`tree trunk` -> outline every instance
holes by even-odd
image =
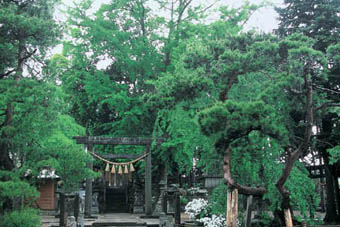
[[[232,194],[232,226],[230,227],[237,227],[238,225],[238,189],[234,188],[236,189],[233,189]]]
[[[293,227],[292,217],[290,209],[289,208],[284,210],[284,215],[285,219],[286,227]]]
[[[10,171],[15,168],[15,166],[13,160],[11,160],[9,152],[9,148],[8,135],[6,135],[6,130],[3,130],[2,134],[1,135],[1,139],[4,141],[0,143],[0,169],[8,170]],[[22,76],[23,68],[25,60],[25,45],[20,39],[19,42],[17,65],[15,72],[14,78],[16,81],[14,87],[17,88],[18,84]],[[0,123],[0,128],[3,127],[9,127],[11,126],[14,115],[14,108],[13,104],[10,100],[7,104],[7,106],[5,114],[5,118],[3,123]]]
[[[334,178],[332,174],[333,173],[332,168],[334,167],[329,164],[329,161],[328,156],[326,153],[324,156],[325,165],[324,163],[325,168],[326,182],[326,189],[327,195],[326,200],[327,198],[326,205],[326,214],[324,220],[325,223],[329,223],[330,224],[335,223],[339,223],[340,219],[339,220],[339,215],[337,211],[337,207],[336,200],[337,202],[336,195],[336,190],[335,186],[337,186],[337,182],[338,181],[334,182]]]
[[[232,222],[231,216],[232,218],[232,211],[231,206],[232,208],[232,194],[230,190],[228,190],[227,197],[227,202],[226,217],[226,227],[230,227]]]
[[[238,189],[234,188],[235,189],[228,190],[227,199],[227,203],[226,220],[226,227],[237,227],[238,225]]]

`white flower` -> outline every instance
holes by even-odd
[[[189,215],[192,219],[193,218],[201,213],[208,205],[208,201],[201,198],[197,199],[194,199],[185,206],[185,213]]]
[[[212,217],[206,217],[199,219],[199,222],[203,223],[205,227],[221,227],[226,225],[225,221],[225,217],[221,215],[212,215]]]

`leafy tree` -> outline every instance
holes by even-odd
[[[174,70],[173,62],[175,62],[181,51],[178,46],[183,45],[184,40],[189,39],[196,29],[192,22],[201,20],[205,12],[210,7],[193,6],[191,1],[154,1],[161,11],[167,11],[170,17],[168,18],[149,7],[149,1],[113,1],[108,4],[104,4],[93,16],[89,17],[86,12],[91,6],[91,1],[85,1],[69,10],[69,32],[77,41],[65,42],[64,47],[65,56],[70,60],[60,60],[64,62],[61,79],[63,88],[70,97],[72,108],[71,112],[78,122],[85,127],[88,135],[135,136],[151,136],[153,132],[153,127],[156,121],[161,118],[156,105],[145,105],[145,94],[153,94],[154,87],[153,81],[162,74]],[[186,164],[191,165],[190,155],[184,158],[176,157],[174,162],[181,162],[185,160]],[[104,59],[109,64],[103,69],[99,69],[97,63]],[[172,149],[181,141],[173,142]],[[190,122],[191,115],[187,115],[185,119]],[[168,155],[159,155],[162,157],[171,160]],[[182,142],[187,139],[182,137]],[[178,108],[176,113],[181,112]],[[177,133],[174,128],[173,133]]]
[[[313,47],[318,50],[325,52],[330,44],[334,44],[338,42],[339,38],[339,33],[337,30],[340,26],[340,21],[337,14],[340,12],[339,0],[329,0],[331,1],[319,0],[310,2],[293,0],[284,0],[284,7],[276,9],[279,14],[279,19],[280,23],[277,32],[280,36],[286,36],[298,32],[302,33],[307,36],[315,39],[316,41]]]
[[[249,94],[244,94],[246,90],[231,90],[232,86],[216,89],[220,92],[218,96],[226,104],[219,104],[199,113],[199,123],[203,133],[214,139],[217,150],[226,151],[225,160],[225,177],[229,186],[238,188],[242,193],[249,194],[263,195],[268,189],[259,187],[250,188],[240,184],[233,179],[230,170],[230,160],[231,150],[238,146],[243,152],[249,144],[242,142],[242,138],[250,136],[252,132],[261,132],[264,140],[270,136],[272,141],[277,140],[280,157],[286,160],[282,168],[282,174],[276,172],[276,179],[271,178],[268,183],[277,181],[277,187],[284,196],[282,208],[287,210],[289,206],[289,192],[284,186],[296,161],[307,152],[311,134],[311,113],[312,105],[317,105],[320,99],[311,103],[311,94],[305,91],[299,92],[300,97],[296,96],[292,99],[289,93],[311,85],[308,78],[322,77],[326,61],[322,53],[309,48],[313,41],[303,36],[295,35],[279,43],[270,44],[267,40],[254,42],[242,49],[227,49],[221,56],[225,64],[219,64],[220,69],[217,75],[226,75],[227,80],[238,74],[233,85],[237,87],[237,81],[243,77],[255,76],[265,79],[260,87],[261,91],[254,95],[251,88]],[[297,110],[302,109],[306,115],[299,119],[290,118],[289,110]],[[256,99],[264,102],[263,107],[257,109]],[[238,106],[234,100],[247,99],[249,99]],[[274,166],[281,159],[269,158]],[[305,139],[303,143],[295,138],[302,135]],[[302,120],[309,122],[309,126],[301,123]],[[231,51],[239,51],[239,54],[230,54]],[[263,113],[255,111],[263,108]],[[302,86],[304,82],[310,84]],[[265,108],[269,108],[268,113]],[[207,60],[210,63],[215,62]],[[210,69],[214,67],[205,67]],[[256,91],[256,87],[252,88]]]
[[[218,99],[223,96],[222,91],[231,85],[235,81],[226,82],[228,79],[227,73],[219,71],[219,66],[223,60],[224,48],[234,45],[234,46],[248,41],[246,35],[238,39],[237,35],[241,28],[238,24],[242,24],[257,7],[249,5],[247,5],[237,10],[230,10],[226,7],[222,7],[220,11],[221,18],[215,22],[205,25],[200,24],[196,25],[191,24],[187,24],[187,33],[191,34],[187,39],[181,40],[177,48],[173,49],[172,61],[173,65],[171,70],[161,75],[158,79],[149,82],[155,87],[155,92],[146,95],[147,102],[150,107],[154,109],[161,109],[158,113],[154,129],[154,136],[165,136],[168,141],[162,144],[162,148],[165,152],[160,153],[162,158],[168,160],[174,159],[183,164],[180,169],[189,171],[191,168],[191,161],[194,155],[196,157],[202,156],[202,160],[210,160],[210,161],[202,163],[202,167],[208,167],[213,164],[215,155],[211,151],[211,143],[208,138],[201,134],[197,122],[197,112],[213,104]],[[236,52],[228,54],[241,54]],[[174,152],[168,152],[170,150]]]
[[[58,1],[51,0],[45,1],[38,0],[34,1],[16,1],[0,1],[0,46],[1,50],[0,77],[0,166],[0,212],[3,213],[6,209],[6,215],[2,217],[1,223],[11,226],[9,221],[18,215],[25,217],[33,212],[29,210],[15,211],[22,208],[21,203],[25,207],[30,205],[38,195],[34,185],[41,170],[47,166],[57,168],[57,174],[63,176],[65,192],[75,188],[87,173],[84,167],[86,158],[80,147],[71,140],[71,135],[80,134],[83,130],[66,114],[67,105],[64,101],[64,96],[57,84],[57,78],[42,70],[45,65],[47,51],[56,44],[60,35],[61,28],[53,18],[54,8]],[[32,226],[38,219],[32,216]],[[77,159],[71,159],[74,155],[78,155]],[[22,219],[18,219],[16,223],[20,223]],[[64,168],[67,167],[67,174]]]
[[[316,78],[312,81],[313,89],[323,97],[324,102],[315,108],[315,123],[318,128],[318,133],[314,139],[315,149],[317,149],[325,163],[327,190],[327,203],[325,221],[329,223],[334,222],[339,222],[339,215],[336,208],[336,204],[338,203],[339,191],[336,181],[338,177],[336,171],[336,165],[329,164],[329,156],[327,149],[335,148],[338,144],[339,138],[337,131],[339,115],[334,107],[339,105],[339,68],[336,59],[339,53],[338,44],[340,34],[338,31],[340,25],[340,21],[338,15],[340,11],[339,5],[339,1],[335,0],[329,1],[314,1],[310,2],[296,1],[285,1],[285,7],[276,9],[280,16],[280,25],[277,33],[282,36],[298,32],[303,34],[316,40],[312,48],[327,53],[328,61],[327,67],[328,69],[327,77],[320,78]],[[296,115],[302,114],[296,112]]]
[[[0,1],[1,10],[0,15],[0,32],[1,64],[0,69],[1,89],[4,96],[1,100],[1,122],[0,126],[1,134],[1,155],[0,157],[1,169],[5,169],[10,170],[14,168],[14,164],[9,156],[10,152],[10,137],[11,131],[19,131],[12,126],[15,119],[15,105],[21,105],[21,94],[26,87],[30,87],[31,79],[25,79],[23,73],[26,68],[30,72],[34,71],[36,65],[49,47],[55,43],[57,35],[59,31],[59,27],[55,22],[52,17],[55,1],[9,1]],[[30,78],[36,78],[37,75],[30,73]]]

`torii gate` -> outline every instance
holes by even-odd
[[[151,165],[152,165],[151,161],[151,157],[150,146],[154,140],[151,138],[142,138],[120,137],[112,137],[90,136],[74,136],[73,139],[75,139],[78,144],[84,144],[86,151],[93,152],[93,144],[116,145],[140,145],[145,146],[145,154],[149,154],[144,158],[146,158],[145,181],[145,211],[146,215],[152,215],[152,191],[151,184],[152,186]],[[85,216],[91,217],[92,199],[92,179],[86,178],[85,205]],[[159,144],[165,141],[162,138],[160,139],[156,139],[155,142]],[[87,167],[91,169],[93,168],[93,162],[87,163]],[[119,154],[116,158],[118,158]]]

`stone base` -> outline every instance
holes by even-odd
[[[163,213],[161,213],[159,219],[159,226],[170,227],[174,227],[175,225],[175,221],[173,216],[171,215],[167,215]]]
[[[136,204],[133,208],[133,213],[136,214],[140,214],[144,213],[144,206],[136,206]]]
[[[162,207],[161,200],[161,196],[158,202],[157,201],[155,208],[152,213],[153,216],[159,216],[161,212],[161,205]]]
[[[92,207],[91,210],[91,214],[99,214],[99,210],[98,207]]]

